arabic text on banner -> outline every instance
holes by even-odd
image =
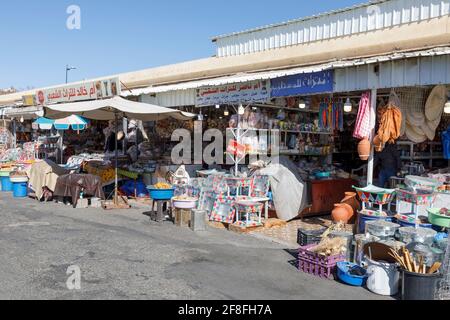
[[[288,76],[271,80],[271,97],[275,98],[278,97],[286,97],[307,94],[328,93],[333,92],[334,82],[334,74],[333,70],[328,70],[326,71]]]
[[[258,102],[265,102],[269,100],[270,96],[270,81],[254,81],[240,84],[232,84],[215,87],[205,87],[197,90],[196,102],[197,106],[211,106],[219,104],[230,104]]]

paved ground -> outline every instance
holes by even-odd
[[[41,204],[31,199],[17,200],[6,194],[0,194],[0,299],[276,299],[381,299],[363,289],[351,288],[332,281],[325,281],[297,272],[293,265],[294,257],[280,245],[243,235],[238,235],[227,231],[212,229],[197,235],[188,229],[180,229],[168,223],[161,225],[150,222],[141,210],[116,211],[110,212],[99,209],[77,210],[53,203]],[[68,266],[79,265],[82,274],[81,291],[69,291],[66,286]]]

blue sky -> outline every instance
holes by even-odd
[[[161,0],[157,1],[131,0],[124,1],[104,0],[16,0],[0,2],[0,88],[12,86],[23,89],[29,86],[36,87],[59,84],[65,81],[65,64],[71,64],[79,69],[70,72],[70,81],[74,81],[180,62],[215,55],[214,47],[210,40],[213,36],[307,16],[363,2],[363,0],[340,0],[336,1],[322,0],[254,0],[250,1],[234,0],[219,1],[195,0]],[[66,25],[67,16],[66,8],[73,3],[81,8],[81,30],[67,30]]]

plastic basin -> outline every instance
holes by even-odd
[[[429,214],[429,219],[430,221],[433,225],[445,228],[450,228],[450,217],[447,217],[439,214],[440,209],[430,209],[428,210]]]
[[[338,262],[337,265],[337,274],[339,279],[346,284],[353,286],[359,287],[364,286],[368,278],[366,270],[356,264],[347,262]],[[351,275],[349,271],[353,268],[357,268],[361,270],[364,274],[364,276]]]
[[[174,188],[170,189],[157,189],[153,187],[147,187],[147,189],[149,192],[150,198],[154,200],[167,200],[165,201],[171,200],[174,196],[175,190]]]
[[[173,207],[180,209],[193,209],[197,207],[198,200],[172,200],[173,204]]]
[[[7,175],[9,176],[0,176],[1,183],[2,189],[1,187],[2,192],[9,192],[13,191],[13,185],[10,179],[9,174]]]
[[[16,198],[24,198],[28,196],[28,184],[29,183],[21,181],[23,182],[13,182],[13,196]]]

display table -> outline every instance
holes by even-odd
[[[303,213],[301,217],[308,217],[312,216],[330,214],[336,203],[340,203],[345,196],[345,192],[349,192],[353,191],[353,185],[357,184],[357,181],[350,179],[328,179],[324,180],[312,180],[308,182],[308,189],[311,209]]]
[[[72,203],[75,208],[80,197],[80,193],[83,192],[84,196],[89,196],[98,198],[105,199],[105,197],[101,185],[101,181],[100,177],[94,175],[86,174],[69,174],[58,177],[55,188],[54,196],[65,197],[69,197],[72,199]]]

